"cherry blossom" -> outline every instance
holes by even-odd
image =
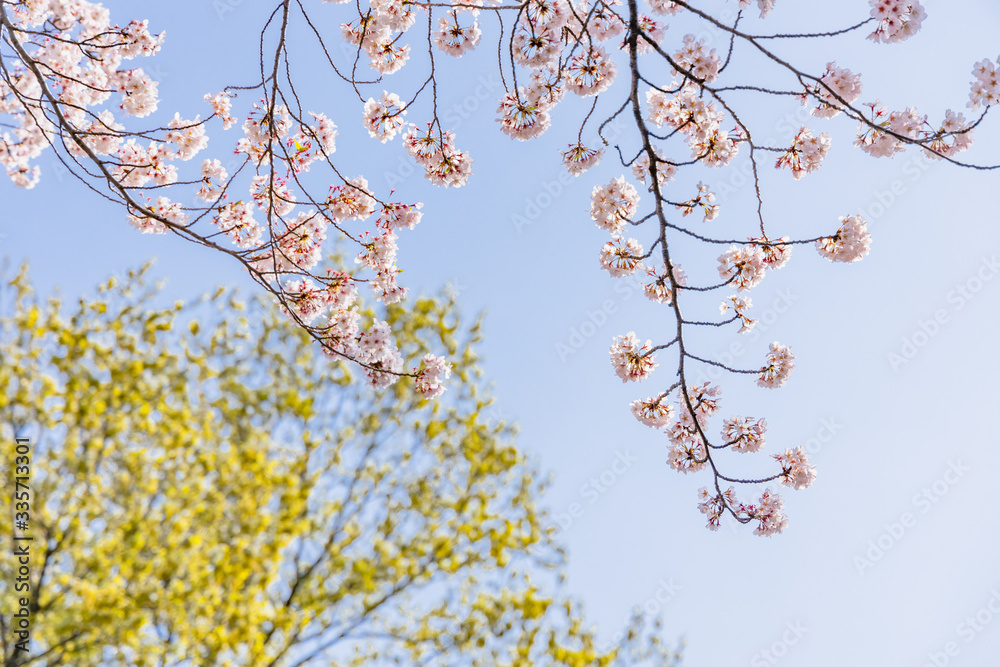
[[[547,67],[558,60],[562,47],[559,30],[548,25],[530,26],[526,19],[518,23],[512,39],[512,43],[514,58],[520,65],[531,68]]]
[[[675,207],[681,211],[683,216],[687,216],[697,209],[701,209],[703,213],[703,221],[708,222],[717,218],[721,210],[720,206],[715,203],[716,199],[714,194],[709,190],[707,185],[700,182],[696,185],[698,193],[695,197],[675,205]]]
[[[735,284],[739,291],[747,291],[759,284],[764,278],[766,266],[764,255],[759,246],[755,244],[741,246],[732,245],[726,252],[719,256],[719,274],[722,278]]]
[[[599,163],[604,153],[604,149],[595,149],[586,147],[581,143],[569,145],[569,150],[562,153],[563,157],[563,164],[569,172],[575,176],[579,176],[595,165]]]
[[[735,416],[724,421],[721,435],[724,442],[729,444],[730,448],[741,453],[753,453],[761,450],[765,443],[764,434],[766,430],[766,420],[748,418],[740,416]]]
[[[859,215],[840,218],[841,225],[834,236],[821,238],[815,244],[820,254],[835,262],[849,263],[858,261],[868,254],[871,241],[871,237],[867,230],[867,222]]]
[[[702,81],[706,83],[711,83],[718,77],[721,65],[721,61],[714,48],[709,50],[706,46],[705,40],[696,38],[693,34],[688,34],[683,37],[683,47],[673,54],[673,59],[682,68],[691,74],[696,81]],[[680,75],[687,72],[679,71]]]
[[[458,13],[454,11],[449,13],[448,17],[444,17],[439,20],[438,29],[434,35],[434,43],[442,51],[454,57],[460,57],[475,48],[481,38],[481,31],[476,21],[470,26],[464,27],[459,24]]]
[[[467,182],[472,173],[471,166],[472,160],[466,152],[458,150],[454,143],[454,133],[448,131],[436,132],[430,122],[425,132],[421,132],[413,125],[401,136],[408,152],[425,170],[425,177],[433,183],[447,187],[460,187]]]
[[[787,519],[783,513],[784,501],[778,494],[765,490],[762,494],[758,505],[745,508],[746,514],[753,520],[758,521],[758,527],[753,531],[756,535],[766,537],[781,533],[788,525]]]
[[[758,386],[774,389],[783,386],[787,381],[794,366],[794,357],[789,348],[773,341],[766,357],[766,366],[762,368],[757,379]]]
[[[714,495],[710,494],[707,488],[703,487],[698,491],[699,502],[697,506],[700,512],[707,517],[707,522],[706,526],[711,530],[718,530],[721,524],[720,520],[727,507],[736,505],[735,487],[730,486],[723,495]]]
[[[411,10],[412,5],[407,0],[373,0],[370,4],[372,9],[375,13],[377,23],[384,26],[392,31],[405,32],[416,22],[416,14]]]
[[[190,218],[182,210],[179,202],[172,202],[165,197],[161,196],[156,199],[155,203],[147,207],[159,218],[176,225],[182,225]],[[129,223],[144,234],[165,234],[168,230],[167,225],[159,219],[144,214],[129,214]]]
[[[1000,77],[997,72],[1000,68],[1000,56],[995,63],[987,59],[976,63],[972,73],[975,78],[971,85],[970,100],[967,106],[974,110],[982,106],[988,107],[1000,102]]]
[[[674,265],[672,271],[672,282],[665,269],[660,274],[654,268],[647,268],[646,273],[652,279],[643,285],[643,293],[648,299],[657,303],[670,305],[673,301],[673,295],[674,291],[673,284],[682,287],[687,285],[686,275],[680,266]]]
[[[826,71],[820,78],[820,85],[808,89],[808,93],[818,98],[818,105],[810,110],[811,115],[824,118],[833,118],[839,115],[845,108],[838,98],[847,104],[851,104],[859,98],[862,92],[862,86],[860,75],[855,74],[848,69],[838,67],[834,61],[826,64]],[[803,96],[802,100],[805,105],[809,96]]]
[[[224,204],[218,209],[218,213],[213,220],[220,230],[228,234],[237,246],[245,249],[257,246],[261,241],[263,234],[263,229],[253,216],[253,209],[251,203],[240,201]]]
[[[775,0],[755,0],[760,11],[760,18],[766,17],[773,9]],[[747,8],[750,4],[751,0],[740,0],[740,8]]]
[[[871,17],[878,21],[877,27],[868,37],[874,41],[888,43],[904,41],[915,34],[920,28],[926,14],[919,1],[915,0],[870,0],[871,12]]]
[[[769,240],[765,235],[761,237],[750,237],[749,240],[753,243],[757,244],[763,256],[763,262],[768,269],[779,269],[786,265],[791,258],[792,248],[789,237],[783,236],[773,241]]]
[[[637,240],[632,238],[625,238],[616,235],[602,247],[600,255],[600,265],[610,273],[612,277],[621,277],[630,275],[642,268],[642,257],[644,250]]]
[[[781,465],[782,469],[780,476],[783,485],[791,487],[798,490],[809,487],[815,479],[816,475],[815,467],[810,466],[805,450],[801,446],[793,450],[787,448],[783,454],[776,454],[772,456]]]
[[[671,0],[647,0],[647,3],[653,12],[660,15],[673,15],[677,14],[683,10],[683,6],[679,5]]]
[[[405,109],[406,105],[402,102],[397,94],[383,91],[381,99],[369,98],[364,107],[364,124],[370,136],[384,143],[394,138],[404,125]]]
[[[720,311],[723,316],[730,310],[733,310],[734,314],[733,318],[739,320],[741,324],[739,331],[740,334],[749,333],[757,322],[746,315],[752,305],[752,301],[750,297],[740,297],[736,295],[732,295],[722,302],[720,306]]]
[[[369,186],[367,181],[363,176],[348,180],[344,185],[331,187],[331,191],[326,200],[326,208],[332,218],[339,222],[351,219],[364,220],[374,213],[376,206],[376,201],[369,193]]]
[[[303,279],[287,281],[284,286],[284,292],[286,296],[286,304],[295,315],[305,323],[309,324],[327,310],[329,303],[326,292],[308,277]]]
[[[473,71],[499,75],[498,131],[520,143],[548,133],[568,149],[547,158],[577,177],[614,158],[628,174],[592,185],[589,216],[605,234],[598,263],[614,277],[636,276],[648,306],[668,316],[664,339],[641,344],[633,332],[613,339],[612,368],[623,382],[645,380],[656,366],[654,351],[676,362],[676,382],[630,404],[639,423],[665,432],[671,469],[715,478],[699,493],[699,509],[714,530],[726,514],[765,537],[786,528],[783,500],[767,488],[753,505],[738,501],[735,486],[722,492],[719,449],[756,453],[764,448],[765,420],[740,417],[719,418],[720,386],[690,381],[705,366],[754,377],[763,389],[783,386],[795,364],[789,347],[773,343],[760,370],[735,368],[707,358],[692,333],[706,326],[741,334],[754,330],[750,295],[769,271],[791,264],[793,244],[814,242],[820,255],[847,264],[867,255],[872,240],[862,216],[848,216],[809,239],[776,234],[768,182],[760,170],[770,156],[796,179],[819,170],[832,149],[830,134],[801,127],[786,148],[761,142],[771,129],[745,110],[765,99],[759,110],[778,119],[797,99],[817,118],[857,123],[854,145],[872,157],[890,157],[909,149],[967,167],[964,156],[988,109],[1000,101],[999,59],[975,62],[967,105],[973,117],[947,109],[933,119],[910,105],[891,110],[878,101],[861,103],[862,77],[831,59],[820,73],[795,65],[795,50],[778,51],[777,41],[686,1],[646,0],[647,8],[619,1],[529,0],[522,4],[456,2],[432,7],[399,0],[324,3],[322,18],[306,3],[293,4],[281,22],[274,16],[261,55],[259,80],[237,82],[191,99],[163,99],[149,59],[161,52],[166,39],[142,19],[114,24],[107,9],[86,0],[3,3],[3,72],[0,78],[0,164],[16,187],[31,188],[43,177],[43,154],[49,150],[89,186],[123,205],[126,224],[145,234],[175,233],[210,248],[220,248],[278,301],[327,354],[357,363],[371,384],[382,389],[407,376],[420,396],[438,399],[447,384],[451,365],[431,350],[409,371],[384,320],[363,328],[356,293],[363,282],[382,305],[403,299],[401,240],[422,221],[422,202],[403,199],[377,178],[349,169],[337,151],[338,124],[360,110],[364,129],[385,145],[401,134],[404,150],[433,186],[462,187],[473,177],[472,156],[457,146],[453,116],[442,112],[445,89],[483,39],[499,48],[474,55]],[[913,37],[927,17],[918,0],[870,0],[868,15],[836,35],[890,44]],[[334,88],[319,100],[334,107],[310,111],[315,85],[301,78],[289,51],[301,34],[312,42]],[[737,484],[756,488],[773,481],[795,488],[809,487],[816,473],[800,448],[773,455],[777,473]],[[722,214],[716,195],[733,205],[731,225],[750,225],[737,233],[690,221],[694,212],[706,223]],[[685,34],[667,29],[666,15],[712,27],[711,33]],[[739,10],[756,9],[762,19],[786,8],[773,0],[738,0]],[[323,262],[333,243],[356,263],[349,271],[331,270]],[[695,261],[694,244],[711,249],[721,281],[703,279],[712,269]],[[752,182],[753,210],[728,195],[741,182]],[[746,79],[746,50],[762,55],[760,78]],[[571,104],[555,112],[568,91],[587,100],[582,113]],[[713,189],[700,180],[702,167],[713,168]],[[398,76],[389,83],[413,58],[414,77]],[[419,127],[405,121],[413,113],[425,114]]]
[[[651,340],[642,345],[633,331],[615,338],[610,350],[612,365],[617,375],[623,382],[644,380],[657,365],[653,354]]]
[[[568,89],[578,95],[585,97],[597,95],[608,89],[611,85],[617,73],[616,66],[602,47],[589,48],[586,53],[574,55],[565,66],[563,71]]]
[[[232,105],[230,96],[223,92],[215,94],[206,94],[204,97],[205,101],[209,102],[213,110],[213,115],[221,119],[223,123],[223,128],[228,130],[239,120],[230,114]]]
[[[414,369],[417,373],[415,380],[415,389],[429,400],[439,397],[445,390],[444,382],[451,375],[452,369],[451,365],[442,357],[431,354],[426,354],[419,369]]]
[[[661,395],[643,400],[636,399],[631,404],[631,409],[634,416],[642,423],[653,428],[663,428],[669,425],[674,414],[674,409],[672,405],[666,401],[666,394]]]
[[[626,181],[623,175],[614,179],[605,186],[595,186],[591,194],[591,217],[598,227],[614,234],[619,234],[636,213],[639,198],[634,186]]]
[[[497,111],[501,115],[497,120],[501,125],[501,130],[511,138],[524,141],[538,137],[550,127],[550,117],[543,106],[522,88],[518,93],[507,93],[502,99]]]
[[[777,168],[790,168],[794,179],[798,180],[807,173],[817,170],[829,151],[831,144],[830,138],[825,132],[816,137],[809,129],[803,126],[796,135],[791,146],[779,157],[776,163]]]
[[[632,163],[632,172],[634,177],[642,183],[650,182],[650,192],[652,189],[651,180],[650,160],[648,154],[644,152]],[[677,170],[676,166],[668,162],[657,152],[656,166],[657,182],[661,187],[675,178]]]

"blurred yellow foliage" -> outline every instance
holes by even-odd
[[[635,637],[624,648],[600,654],[576,604],[543,595],[528,576],[557,570],[563,561],[548,520],[534,503],[542,488],[535,469],[513,444],[509,425],[491,422],[475,351],[480,325],[463,326],[449,298],[420,298],[389,308],[386,319],[397,333],[409,368],[417,366],[429,340],[453,360],[458,381],[436,404],[425,401],[404,380],[379,395],[349,368],[326,357],[275,309],[222,290],[196,303],[160,306],[146,268],[102,284],[95,299],[80,299],[72,308],[54,298],[39,304],[24,269],[4,282],[8,312],[0,313],[0,427],[5,442],[24,432],[32,438],[34,564],[32,578],[33,637],[38,643],[32,666],[248,665],[253,666],[405,664],[462,665],[602,665],[655,655]],[[4,575],[0,588],[3,610],[15,608],[12,579]],[[13,572],[11,549],[2,549],[0,570]],[[655,664],[673,664],[674,652],[662,649]],[[11,475],[2,475],[0,493],[10,498]],[[5,637],[4,665],[16,665]]]

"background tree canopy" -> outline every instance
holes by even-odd
[[[388,318],[409,367],[419,364],[427,340],[448,350],[458,380],[443,400],[427,402],[406,382],[376,393],[349,366],[320,354],[307,335],[274,308],[223,290],[192,304],[160,305],[146,268],[100,285],[97,295],[70,304],[34,296],[25,269],[5,282],[0,369],[0,424],[5,442],[24,434],[32,438],[34,564],[32,576],[33,650],[27,658],[15,656],[7,624],[2,627],[4,665],[293,665],[316,664],[544,665],[674,664],[680,656],[660,643],[658,621],[648,628],[638,615],[621,647],[600,652],[577,604],[559,595],[558,575],[562,556],[545,513],[535,503],[544,486],[536,469],[513,444],[511,426],[489,419],[490,398],[476,364],[480,325],[462,323],[452,297],[420,298],[389,307]],[[0,581],[4,609],[13,609],[12,577]],[[2,550],[0,568],[15,571],[10,548]],[[12,479],[2,476],[3,497],[10,497]]]

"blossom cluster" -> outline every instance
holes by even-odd
[[[233,94],[225,91],[203,96],[210,112],[205,120],[175,114],[158,129],[133,131],[125,126],[132,119],[149,117],[160,109],[157,82],[143,69],[129,66],[128,61],[160,52],[164,35],[151,33],[147,21],[133,21],[123,27],[112,23],[107,9],[86,0],[16,3],[4,9],[11,25],[7,45],[28,55],[11,67],[11,76],[0,81],[0,113],[16,132],[0,134],[0,160],[17,186],[33,187],[41,172],[31,161],[60,136],[71,158],[98,163],[127,207],[127,222],[143,233],[160,234],[173,230],[217,243],[227,238],[291,316],[323,342],[325,352],[359,361],[374,384],[384,386],[405,373],[386,324],[377,322],[364,332],[353,304],[358,277],[338,272],[316,273],[330,226],[377,217],[371,229],[344,233],[362,246],[356,261],[373,274],[367,281],[379,300],[389,304],[403,297],[406,290],[396,282],[397,230],[418,224],[420,203],[380,202],[363,176],[333,183],[325,200],[306,193],[299,177],[319,162],[328,162],[336,149],[337,126],[323,113],[292,112],[279,96],[260,99],[248,108],[235,144],[236,161],[209,157],[194,163],[192,176],[185,177],[183,163],[192,161],[209,147],[209,122],[215,120],[227,131],[240,123],[233,111]],[[368,18],[345,29],[345,34],[372,57],[372,66],[385,74],[402,64],[410,47],[396,44],[391,36],[414,25],[413,5],[396,0],[375,0]],[[453,136],[439,133],[436,141],[424,142],[415,155],[433,181],[460,186],[468,177],[470,160],[453,146]],[[371,136],[385,143],[404,131],[405,103],[395,94],[384,90],[380,98],[368,98],[361,120]],[[426,395],[438,395],[448,374],[440,362],[427,360],[418,389]],[[186,185],[200,206],[185,205],[173,194]],[[205,236],[190,227],[203,218],[215,228]],[[233,181],[239,171],[250,171],[246,188]],[[157,188],[156,196],[144,196],[143,188]],[[458,48],[455,43],[441,45],[442,50]]]
[[[788,449],[783,453],[772,456],[782,466],[781,478],[782,484],[797,489],[808,488],[816,478],[816,470],[810,465],[805,450],[800,446],[794,450]]]
[[[719,264],[718,268],[719,274],[723,279],[734,284],[738,291],[747,291],[758,285],[764,278],[767,265],[764,261],[765,257],[758,244],[749,244],[743,246],[731,245],[727,251],[718,257]]]
[[[424,356],[420,369],[413,369],[418,372],[415,381],[415,386],[418,392],[428,399],[433,399],[438,397],[445,391],[444,382],[451,375],[452,367],[444,358],[430,354]]]
[[[111,23],[108,9],[82,0],[71,7],[64,3],[37,2],[8,4],[5,10],[14,27],[4,38],[26,51],[40,68],[33,71],[21,62],[11,65],[0,82],[0,114],[12,116],[2,124],[15,130],[0,132],[0,162],[15,185],[31,189],[41,176],[40,167],[31,164],[60,132],[53,116],[42,111],[46,98],[42,85],[60,107],[62,123],[71,128],[75,136],[68,141],[71,150],[82,153],[89,149],[100,155],[114,155],[121,150],[129,151],[115,135],[120,128],[108,110],[91,111],[109,102],[117,92],[118,109],[125,115],[140,118],[151,115],[159,106],[157,85],[143,69],[124,66],[126,61],[154,55],[160,50],[165,35],[150,33],[147,21],[132,21],[124,27]],[[158,167],[175,158],[189,159],[190,155],[169,147],[137,149],[148,158],[131,163],[146,167],[151,149]],[[50,34],[44,27],[53,25],[60,27]],[[37,72],[44,72],[48,77],[42,80]],[[143,176],[148,180],[152,177],[146,169]]]
[[[677,419],[666,427],[666,431],[669,442],[667,464],[674,470],[684,473],[696,472],[708,465],[708,457],[704,432],[708,425],[708,420],[718,411],[721,388],[707,383],[688,387],[686,392],[680,387],[677,400]]]
[[[741,136],[738,132],[732,135],[720,127],[724,117],[717,105],[704,99],[699,86],[688,78],[680,87],[671,82],[670,89],[679,89],[676,93],[668,94],[660,90],[650,89],[646,94],[648,121],[659,127],[665,125],[679,132],[687,137],[692,159],[703,161],[707,166],[718,167],[727,165],[738,155]],[[695,55],[701,52],[696,49],[691,49]]]
[[[777,388],[783,386],[787,381],[794,366],[794,356],[788,347],[773,341],[766,357],[766,366],[762,368],[757,379],[757,384],[762,387],[769,388]]]
[[[728,509],[742,523],[758,521],[754,534],[761,536],[769,536],[780,533],[787,527],[787,519],[783,513],[784,503],[780,496],[768,489],[763,492],[757,504],[745,504],[738,501],[734,487],[730,486],[726,491],[713,495],[705,488],[700,489],[698,493],[699,497],[698,510],[707,517],[707,527],[712,530],[719,529],[721,516]]]
[[[777,159],[776,168],[790,168],[794,179],[798,180],[806,174],[817,170],[826,156],[831,146],[831,139],[825,132],[815,137],[809,128],[803,126],[794,138],[792,145]]]
[[[591,217],[599,228],[603,229],[613,234],[619,234],[624,228],[635,216],[639,201],[639,197],[635,187],[625,180],[624,176],[619,176],[605,186],[598,185],[593,188],[591,195]]]
[[[667,394],[661,394],[657,396],[645,399],[636,399],[630,405],[633,414],[640,423],[655,428],[664,428],[670,424],[674,414],[674,407],[666,401]]]
[[[563,164],[569,172],[575,176],[579,176],[592,167],[599,163],[604,153],[604,149],[599,149],[589,148],[579,142],[568,146],[569,150],[563,152]]]
[[[775,0],[756,0],[760,13],[760,18],[764,18],[773,10],[774,6]],[[741,9],[748,7],[752,0],[740,0],[740,5]]]
[[[766,419],[755,419],[739,416],[724,420],[722,432],[723,441],[735,451],[746,453],[752,453],[760,451],[765,443]]]
[[[644,250],[637,240],[632,238],[625,238],[616,235],[602,247],[600,254],[600,261],[601,267],[608,271],[612,277],[619,277],[631,275],[642,268],[642,258]]]
[[[868,37],[874,41],[889,43],[904,41],[918,32],[927,14],[918,0],[870,0],[871,11],[869,15],[877,21],[877,27]]]
[[[741,324],[738,334],[749,333],[753,328],[756,322],[747,315],[752,305],[752,301],[750,297],[740,297],[736,295],[731,295],[724,300],[720,305],[720,312],[723,316],[731,309],[734,313],[733,318],[739,320]]]
[[[824,118],[832,118],[837,116],[845,109],[844,104],[852,104],[860,97],[863,88],[859,74],[854,74],[851,70],[838,67],[835,62],[828,62],[826,72],[820,77],[818,85],[809,89],[802,99],[803,104],[807,103],[810,94],[818,100],[818,105],[809,111],[813,116]]]
[[[967,105],[970,109],[976,109],[982,106],[988,107],[1000,103],[1000,76],[998,72],[1000,68],[1000,56],[995,63],[986,58],[976,64],[972,73],[975,79],[972,83],[970,93],[970,100]]]
[[[425,171],[425,177],[436,185],[447,187],[460,187],[466,184],[471,174],[472,159],[467,152],[459,150],[455,145],[454,132],[442,131],[429,122],[424,131],[420,131],[415,125],[411,125],[401,136],[407,151]]]
[[[921,115],[914,106],[901,111],[888,112],[882,104],[877,102],[865,104],[870,110],[870,119],[860,121],[855,145],[874,157],[891,157],[905,150],[908,143],[919,143],[931,151],[931,155],[953,156],[970,148],[973,142],[972,135],[973,124],[968,123],[963,114],[947,109],[944,120],[937,128],[930,124],[926,115]]]
[[[867,230],[867,222],[859,215],[840,218],[841,225],[835,235],[817,240],[816,244],[818,251],[832,261],[847,263],[858,261],[869,252],[871,237]]]
[[[682,268],[678,265],[674,265],[669,273],[665,268],[661,273],[652,268],[647,268],[646,273],[652,280],[643,284],[643,293],[648,299],[657,303],[669,305],[674,301],[674,286],[683,287],[687,285],[687,278]]]
[[[616,337],[611,347],[611,362],[616,374],[624,382],[641,380],[647,377],[656,367],[655,357],[652,353],[652,343],[648,340],[642,345],[633,331],[623,336]]]
[[[40,0],[4,4],[11,25],[2,47],[16,49],[0,85],[0,159],[13,183],[30,189],[40,178],[35,160],[47,146],[62,144],[74,160],[96,164],[126,205],[129,224],[144,233],[182,232],[217,248],[227,243],[292,318],[322,342],[324,353],[357,361],[372,384],[384,388],[403,375],[414,377],[415,390],[426,398],[439,397],[452,370],[446,360],[430,353],[408,372],[387,323],[376,319],[363,328],[356,288],[364,282],[384,305],[400,301],[408,291],[399,282],[399,235],[421,222],[421,203],[384,200],[364,176],[347,177],[333,161],[339,127],[323,113],[304,112],[288,66],[280,76],[262,74],[262,99],[234,112],[238,86],[203,96],[201,113],[167,114],[155,129],[134,131],[125,127],[159,112],[159,90],[150,73],[127,62],[158,53],[164,40],[141,21],[112,25],[107,10],[86,0]],[[667,344],[642,343],[633,332],[615,338],[610,351],[613,370],[623,382],[645,380],[657,365],[654,353],[676,345],[679,361],[678,383],[630,406],[635,419],[666,434],[669,466],[686,474],[710,468],[719,480],[714,451],[758,452],[764,448],[765,420],[736,416],[711,425],[719,407],[720,388],[709,383],[689,385],[684,364],[707,363],[683,337],[685,327],[739,325],[740,334],[754,329],[748,292],[790,259],[793,240],[765,232],[765,210],[757,168],[762,151],[776,151],[776,169],[789,169],[795,181],[819,168],[831,149],[830,135],[801,126],[788,147],[760,146],[728,93],[772,94],[777,91],[721,81],[738,48],[715,50],[707,39],[689,33],[669,41],[665,18],[688,9],[672,0],[646,0],[651,17],[620,1],[526,0],[507,29],[511,78],[501,66],[503,89],[495,98],[499,132],[518,142],[538,138],[554,127],[554,108],[570,93],[593,104],[575,139],[561,154],[562,167],[576,177],[600,164],[606,148],[583,138],[584,127],[618,77],[630,78],[631,96],[597,131],[604,147],[613,145],[601,130],[618,115],[634,117],[641,142],[616,141],[622,165],[631,171],[591,190],[590,217],[609,236],[600,248],[599,263],[613,278],[641,275],[643,296],[677,315],[677,337]],[[362,103],[360,128],[382,145],[398,140],[431,184],[460,188],[470,180],[473,160],[439,118],[437,53],[459,58],[477,49],[489,24],[480,15],[512,8],[462,1],[439,7],[402,0],[374,0],[356,6],[341,0],[326,0],[344,4],[352,19],[338,26],[353,64],[365,58],[378,76],[371,82],[337,65],[335,53],[320,41],[332,67]],[[891,157],[911,145],[949,159],[972,146],[972,131],[980,121],[949,110],[936,125],[913,107],[891,112],[878,101],[855,107],[862,93],[861,76],[831,61],[819,77],[797,72],[790,99],[799,96],[814,117],[828,119],[844,114],[859,123],[855,144],[873,157]],[[747,157],[749,152],[761,226],[745,244],[712,237],[685,218],[695,212],[706,223],[721,215],[715,192],[700,180],[690,198],[667,196],[666,188],[691,189],[687,166],[722,168]],[[713,529],[726,512],[742,523],[757,522],[757,535],[774,535],[786,526],[781,497],[767,489],[753,505],[716,486],[715,494],[703,490],[699,506]],[[901,42],[918,32],[927,15],[919,0],[870,0],[869,39],[886,43]],[[674,234],[729,248],[717,257],[721,285],[690,285],[667,240]],[[834,262],[853,263],[868,253],[871,240],[863,217],[841,217],[839,230],[814,242],[818,253]],[[411,97],[381,87],[414,56],[425,52],[406,33],[417,26],[430,60],[430,74]],[[717,367],[751,376],[765,389],[784,386],[795,364],[789,348],[773,342],[759,371]],[[1000,102],[999,60],[976,63],[967,106],[974,110]],[[679,300],[725,286],[736,291],[721,302],[719,322],[686,321]],[[318,270],[326,241],[335,232],[356,245],[357,274]],[[816,475],[801,449],[774,455],[782,471],[769,478],[796,489],[808,487]],[[236,129],[234,158],[197,157],[209,150],[209,128]],[[324,198],[306,191],[305,173],[328,166],[336,176]],[[647,259],[643,242],[624,233],[649,221],[656,228]],[[430,120],[420,126],[409,122],[422,96],[433,95]],[[762,19],[774,12],[775,0],[738,0],[740,10],[755,7]],[[732,30],[732,40],[764,46],[752,33]],[[654,197],[640,210],[639,186]],[[174,195],[188,186],[191,204]],[[280,44],[276,66],[288,56]],[[711,443],[708,434],[721,434],[721,443]]]

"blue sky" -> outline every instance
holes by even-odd
[[[872,253],[857,265],[833,265],[807,247],[797,247],[788,266],[772,274],[752,293],[760,336],[740,339],[747,351],[733,356],[735,366],[757,366],[772,339],[790,345],[798,358],[790,383],[778,391],[762,390],[746,378],[723,378],[722,413],[767,417],[769,451],[804,445],[820,473],[812,489],[782,492],[791,524],[784,535],[762,540],[746,529],[707,532],[695,507],[697,489],[711,481],[704,475],[682,476],[666,467],[666,438],[634,421],[627,404],[672,383],[672,357],[661,353],[661,370],[642,386],[621,384],[610,369],[608,350],[612,337],[634,329],[641,338],[670,339],[671,315],[643,299],[633,283],[616,283],[598,268],[597,253],[606,236],[588,218],[592,186],[625,172],[608,153],[602,165],[578,179],[564,176],[556,151],[575,139],[580,105],[557,109],[551,130],[533,143],[510,142],[498,132],[493,113],[501,88],[490,72],[490,52],[484,45],[470,59],[440,64],[445,83],[438,106],[476,161],[472,181],[460,190],[436,191],[412,171],[399,143],[382,146],[362,131],[358,104],[345,105],[309,56],[299,62],[303,80],[340,128],[337,157],[348,175],[364,173],[372,186],[425,202],[422,224],[400,235],[402,280],[418,293],[451,284],[468,315],[486,308],[485,366],[499,399],[497,415],[521,424],[520,445],[555,475],[547,503],[567,527],[560,533],[569,551],[568,590],[581,597],[609,640],[634,604],[664,614],[666,639],[687,636],[686,664],[694,667],[784,664],[825,667],[849,663],[907,665],[992,665],[1000,647],[1000,522],[993,512],[995,473],[1000,467],[995,419],[1000,285],[999,173],[962,170],[905,153],[891,160],[872,160],[852,147],[853,122],[806,119],[805,124],[833,135],[833,149],[822,170],[795,182],[784,171],[764,174],[770,231],[800,238],[834,230],[837,216],[862,213],[871,221]],[[3,254],[31,261],[36,282],[69,293],[155,254],[171,298],[191,297],[217,284],[248,284],[228,260],[174,238],[142,236],[129,227],[120,211],[60,173],[50,153],[41,158],[43,181],[31,192],[0,183]],[[1000,7],[989,0],[928,1],[925,27],[913,40],[890,47],[868,43],[859,35],[806,48],[786,43],[775,48],[818,73],[829,59],[863,74],[864,100],[880,97],[891,109],[913,104],[934,121],[948,108],[964,109],[973,62],[996,55]],[[256,32],[267,4],[253,1],[158,3],[107,3],[119,20],[148,16],[153,30],[167,29],[167,41],[153,71],[160,81],[162,114],[205,112],[201,97],[254,67]],[[753,232],[748,188],[729,170],[698,169],[669,187],[732,183],[711,233],[739,237]],[[868,12],[863,0],[803,12],[804,3],[780,0],[761,30],[804,29],[846,25]],[[790,141],[798,108],[762,106],[748,98],[745,109],[762,134]],[[715,276],[715,257],[680,243],[676,257],[692,278]],[[1000,129],[988,122],[969,157],[983,163],[1000,163]],[[720,360],[737,334],[700,337],[696,354]],[[314,4],[330,30],[344,20],[341,6]],[[406,67],[377,90],[411,91]],[[750,474],[768,457],[733,459],[733,469]],[[237,129],[210,143],[209,154],[223,156]],[[683,26],[670,26],[668,40],[684,34]],[[714,299],[692,309],[715,310]]]

